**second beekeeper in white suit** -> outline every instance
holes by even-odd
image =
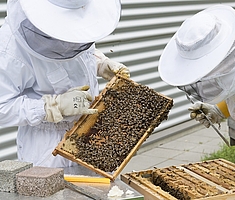
[[[194,98],[197,102],[189,108],[191,118],[195,119],[201,123],[206,127],[210,127],[210,123],[200,111],[201,109],[213,123],[219,123],[225,118],[230,116],[235,120],[235,12],[232,7],[224,5],[215,5],[200,12],[190,18],[185,20],[173,37],[166,46],[161,56],[159,63],[159,72],[162,79],[169,84],[177,87],[181,90],[187,93],[190,98]]]
[[[69,130],[82,114],[93,114],[97,112],[95,109],[89,109],[90,104],[98,94],[98,85],[97,76],[100,76],[109,81],[118,71],[129,78],[129,71],[127,67],[120,63],[111,60],[95,48],[95,42],[109,35],[116,27],[120,19],[121,5],[119,0],[14,0],[9,0],[7,3],[7,16],[4,23],[0,29],[0,91],[1,95],[0,102],[0,126],[5,127],[18,126],[17,145],[18,157],[19,161],[32,162],[35,166],[60,167],[66,167],[75,164],[60,156],[53,156],[52,152],[61,140],[67,130]]]

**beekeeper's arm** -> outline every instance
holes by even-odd
[[[205,118],[204,113],[211,121],[214,125],[214,123],[220,124],[222,120],[229,117],[230,115],[228,110],[227,105],[225,101],[223,101],[215,105],[208,104],[206,103],[196,103],[192,106],[189,108],[190,114],[191,119],[196,119],[194,120],[198,121],[206,127],[209,128],[210,126],[210,122],[209,124],[208,120]],[[199,111],[203,111],[204,115]]]
[[[96,49],[95,50],[95,54],[97,65],[97,75],[107,80],[111,80],[117,73],[127,78],[131,77],[130,76],[130,72],[128,68],[124,65],[123,64],[112,60],[105,56],[100,50]]]
[[[44,98],[38,98],[38,96],[34,91],[31,95],[36,97],[32,98],[24,94],[24,90],[26,89],[30,91],[35,81],[34,75],[29,67],[25,67],[25,64],[11,57],[12,56],[5,55],[4,57],[0,56],[1,69],[0,78],[0,91],[1,95],[0,102],[0,127],[23,126],[27,125],[34,126],[39,125],[42,121],[57,122],[61,120],[66,116],[76,115],[81,114],[92,114],[97,112],[97,110],[89,109],[89,102],[91,98],[87,90],[88,86],[75,88],[71,89],[63,94],[49,94],[42,97]]]

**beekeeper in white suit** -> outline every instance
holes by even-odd
[[[160,58],[159,65],[159,72],[162,80],[171,85],[176,86],[192,98],[198,100],[196,104],[192,105],[189,109],[191,118],[195,119],[201,123],[206,127],[210,127],[210,124],[203,114],[198,111],[201,109],[213,123],[220,123],[222,119],[226,118],[230,116],[235,120],[235,12],[232,7],[223,5],[215,5],[200,12],[188,19],[184,21],[176,33],[166,46]]]
[[[111,60],[95,48],[95,42],[109,35],[116,27],[120,17],[121,7],[120,0],[9,0],[7,4],[7,16],[5,21],[0,30],[0,92],[1,96],[0,101],[0,127],[18,126],[17,143],[18,157],[19,161],[31,162],[36,166],[59,167],[66,167],[76,164],[60,156],[53,157],[52,152],[61,140],[66,131],[73,127],[73,122],[77,121],[82,114],[93,114],[98,111],[94,109],[89,109],[90,102],[98,95],[98,88],[97,75],[109,81],[118,71],[125,76],[129,77],[129,71],[127,67],[120,63]]]

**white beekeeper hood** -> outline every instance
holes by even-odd
[[[26,16],[31,22],[37,28],[48,35],[54,38],[64,41],[76,43],[84,43],[93,42],[101,39],[113,32],[119,22],[121,10],[121,5],[120,0],[19,0],[21,6]]]
[[[196,82],[213,70],[225,57],[234,43],[235,37],[235,12],[232,7],[223,5],[216,5],[202,11],[190,18],[184,21],[184,22],[179,29],[166,46],[160,58],[158,69],[162,80],[171,85],[176,86],[182,86],[191,84]]]

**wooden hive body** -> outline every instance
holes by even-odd
[[[214,160],[195,163],[191,163],[186,165],[182,165],[178,167],[174,166],[158,169],[151,169],[143,171],[124,174],[121,175],[121,179],[135,189],[144,195],[146,200],[216,200],[230,200],[235,199],[235,164],[227,161],[223,159],[218,159]]]

